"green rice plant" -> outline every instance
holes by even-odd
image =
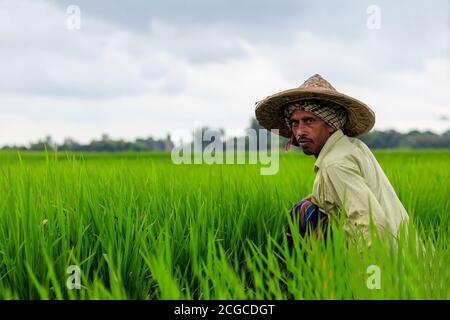
[[[450,299],[449,240],[450,214],[450,151],[393,150],[374,152],[409,214],[411,222],[395,245],[374,235],[370,248],[360,239],[349,238],[342,230],[342,219],[330,226],[333,237],[323,241],[300,237],[294,232],[294,246],[289,247],[284,236],[285,229],[289,221],[288,211],[298,200],[311,193],[314,176],[313,165],[315,159],[296,152],[280,155],[280,171],[274,176],[260,176],[260,165],[174,165],[167,153],[27,153],[1,152],[0,163],[0,299],[446,299]],[[67,287],[71,266],[79,267],[81,287],[77,289]],[[377,279],[374,274],[379,270],[379,288],[371,288]]]

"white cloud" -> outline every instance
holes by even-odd
[[[359,92],[362,98],[370,102],[377,114],[377,128],[384,129],[390,128],[405,131],[413,129],[424,130],[431,130],[437,132],[443,132],[449,129],[449,124],[440,120],[439,117],[443,115],[450,116],[450,95],[448,94],[450,86],[450,60],[443,57],[441,58],[431,58],[425,61],[423,66],[420,70],[389,73],[376,76],[374,83],[370,89],[353,85],[351,89],[356,92]]]
[[[148,21],[148,28],[140,33],[98,19],[88,14],[82,15],[82,27],[80,31],[67,31],[65,23],[65,11],[46,2],[18,0],[0,2],[0,42],[6,47],[0,53],[0,143],[27,143],[50,134],[60,141],[65,137],[70,136],[85,142],[104,133],[129,139],[151,135],[162,138],[168,132],[175,132],[175,138],[186,137],[186,133],[199,123],[235,131],[246,127],[254,113],[254,102],[276,92],[297,86],[313,73],[320,73],[340,91],[360,99],[373,107],[377,114],[376,128],[447,130],[448,123],[438,120],[439,115],[449,115],[450,98],[448,94],[450,68],[448,56],[442,55],[442,44],[438,44],[439,50],[431,50],[426,58],[414,60],[414,66],[408,69],[404,67],[392,68],[392,60],[399,60],[404,53],[392,51],[388,40],[382,35],[368,32],[367,37],[350,38],[329,36],[309,30],[289,30],[291,42],[267,40],[256,41],[223,24],[212,24],[205,29],[196,25],[182,27],[159,20]]]

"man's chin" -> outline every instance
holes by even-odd
[[[314,153],[312,150],[308,149],[302,149],[305,155],[313,155]]]

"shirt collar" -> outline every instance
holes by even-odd
[[[333,133],[327,140],[323,146],[315,163],[314,167],[314,171],[317,172],[321,166],[322,162],[325,157],[330,151],[336,143],[337,141],[341,139],[344,135],[341,129],[339,129]]]

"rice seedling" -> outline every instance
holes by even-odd
[[[149,153],[91,154],[23,153],[3,152],[0,156],[0,299],[446,299],[450,298],[449,242],[450,212],[450,151],[403,151],[374,152],[411,217],[410,230],[393,246],[375,237],[371,248],[347,238],[337,223],[332,229],[333,238],[326,242],[295,237],[293,247],[289,248],[283,236],[288,222],[288,212],[292,205],[310,192],[314,178],[313,159],[297,153],[281,154],[279,174],[271,176],[261,176],[258,165],[174,165],[168,154]]]

